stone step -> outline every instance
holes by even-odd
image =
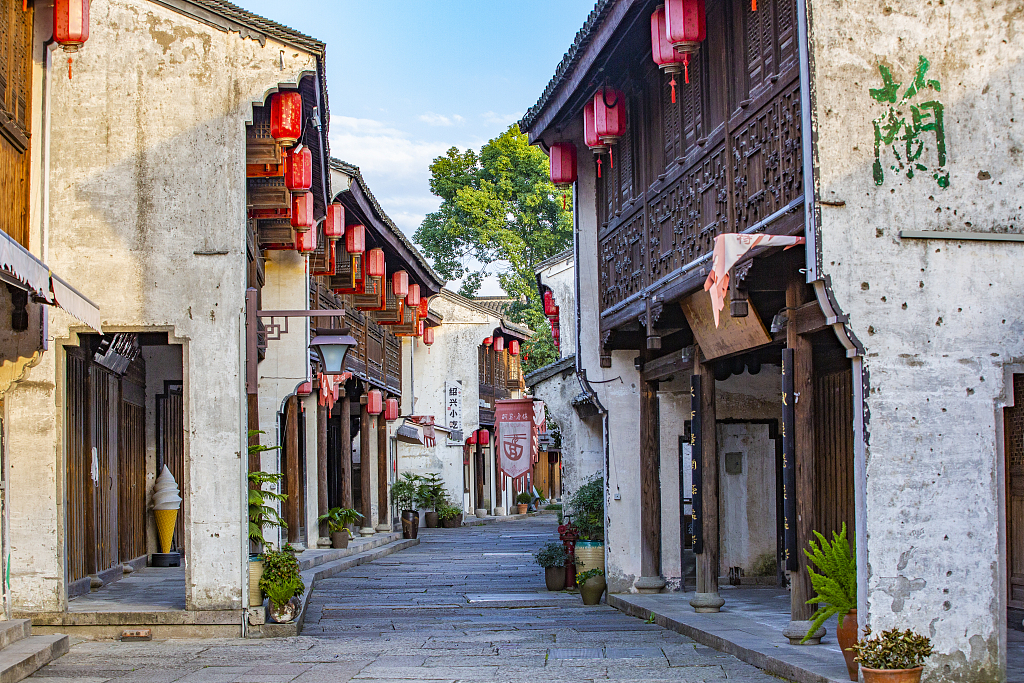
[[[387,533],[378,533],[371,537],[366,537],[351,541],[347,549],[326,549],[308,550],[300,554],[297,558],[299,562],[300,571],[305,571],[317,566],[362,553],[374,548],[389,544],[401,537],[400,533],[391,532]]]
[[[7,621],[0,621],[0,650],[15,642],[28,637],[31,635],[31,621],[28,619],[16,619]]]
[[[69,648],[69,639],[67,635],[56,634],[52,635],[29,636],[12,643],[0,651],[0,683],[16,683],[29,676],[48,663],[68,652]]]

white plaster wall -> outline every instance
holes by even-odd
[[[679,498],[680,460],[680,437],[685,433],[684,424],[689,418],[690,410],[689,373],[684,378],[670,383],[661,383],[667,390],[658,391],[659,416],[661,497],[662,503],[661,526],[662,545],[661,562],[661,576],[666,579],[668,589],[677,591],[680,587],[681,572],[681,544]],[[689,459],[686,460],[686,470],[682,472],[684,486],[688,487],[690,480]]]
[[[750,576],[754,562],[763,554],[775,555],[777,546],[776,528],[775,443],[769,437],[769,425],[753,423],[734,423],[718,425],[720,495],[719,500],[719,521],[721,538],[720,553],[720,576],[727,576],[729,567],[740,567]],[[729,453],[741,453],[741,473],[727,473],[725,455]]]
[[[564,357],[575,353],[576,341],[575,280],[574,258],[571,253],[567,258],[561,259],[545,268],[539,272],[542,282],[552,289],[555,301],[559,308],[560,342],[560,357]]]
[[[1020,124],[1024,68],[1020,2],[1006,0],[983,3],[941,0],[930,5],[904,1],[856,4],[811,1],[811,20],[820,197],[845,205],[821,207],[823,269],[866,352],[867,398],[865,509],[857,530],[866,550],[866,595],[860,596],[871,628],[910,627],[931,637],[936,648],[924,677],[936,681],[999,680],[1003,674],[1005,602],[1002,485],[1001,407],[1009,402],[1006,365],[1024,355],[1024,324],[1019,315],[1023,277],[1020,243],[904,240],[898,230],[1021,231],[1024,133]],[[922,54],[932,62],[926,78],[939,80],[942,92],[926,90],[911,103],[935,100],[943,104],[950,187],[941,189],[926,171],[911,179],[886,169],[882,186],[873,183],[873,118],[886,111],[867,91],[881,85],[878,64],[888,65],[906,90]],[[926,167],[936,164],[935,134],[924,133]]]
[[[244,494],[245,419],[242,312],[245,281],[245,124],[252,101],[262,101],[271,90],[315,68],[314,58],[269,40],[266,45],[221,31],[144,0],[97,0],[91,4],[90,41],[75,58],[73,81],[66,78],[62,63],[52,71],[51,128],[47,136],[50,144],[48,242],[41,246],[55,272],[69,275],[76,287],[100,306],[105,331],[140,330],[158,326],[171,329],[184,344],[187,476],[191,505],[184,511],[189,552],[187,606],[192,609],[240,608],[245,567]],[[20,556],[12,574],[16,609],[34,611],[64,608],[62,478],[63,361],[52,352],[10,396],[12,488],[31,492],[12,514],[12,544]],[[68,334],[77,323],[57,310],[51,314],[50,333],[54,339],[74,341]],[[224,255],[202,256],[199,251],[225,251]]]

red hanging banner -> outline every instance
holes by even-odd
[[[495,400],[495,427],[497,434],[496,441],[498,452],[500,470],[514,480],[529,474],[536,452],[536,442],[534,422],[534,401],[530,399],[518,399],[516,400]]]

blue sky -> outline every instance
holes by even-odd
[[[429,163],[452,146],[477,148],[504,130],[534,104],[592,8],[595,0],[392,0],[388,2],[338,0],[234,0],[247,9],[326,42],[332,155],[359,166],[376,197],[398,226],[411,236],[426,215],[440,203],[429,191]]]

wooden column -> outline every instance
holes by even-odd
[[[338,498],[341,502],[341,506],[347,508],[353,508],[352,453],[351,416],[351,401],[346,389],[342,393],[340,404],[341,423],[340,436],[341,443],[340,450],[341,469],[339,476],[340,495]]]
[[[665,582],[661,575],[661,506],[660,473],[659,405],[657,396],[658,382],[639,379],[639,459],[641,483],[640,500],[641,566],[641,576],[635,581],[635,586],[640,593],[657,593],[664,587]]]
[[[361,508],[360,512],[364,515],[360,532],[366,535],[373,535],[372,517],[371,483],[370,434],[370,416],[367,409],[367,395],[364,393],[360,400],[360,442]]]
[[[477,442],[474,447],[475,479],[475,492],[476,496],[474,510],[483,507],[484,495],[484,467],[485,467],[482,450],[479,440],[479,436],[477,433]]]
[[[805,622],[811,619],[816,607],[805,604],[814,594],[807,570],[807,559],[802,550],[813,535],[814,521],[814,414],[812,345],[809,339],[797,334],[793,311],[806,302],[806,286],[801,276],[795,275],[788,286],[786,294],[786,305],[790,309],[787,330],[787,346],[793,349],[794,362],[795,424],[795,437],[797,540],[796,556],[800,567],[791,573],[791,622]],[[793,635],[798,632],[801,639],[806,633],[808,625],[801,627],[791,626]],[[788,629],[785,637],[794,638]]]
[[[318,404],[316,413],[317,425],[317,435],[318,515],[324,515],[329,510],[327,451],[328,412],[326,406]],[[329,538],[328,529],[326,523],[321,523],[318,533],[320,538]]]
[[[259,419],[258,394],[250,394],[247,396],[248,410],[248,426],[249,433],[247,442],[249,446],[256,446],[260,445],[260,436],[257,432],[259,431]],[[257,452],[248,454],[248,466],[249,472],[262,470],[260,453]]]
[[[292,395],[286,400],[285,435],[287,498],[285,503],[288,543],[299,542],[301,484],[299,462],[298,405],[298,396]]]
[[[718,612],[724,603],[719,594],[720,547],[719,528],[719,464],[717,442],[715,378],[712,363],[706,361],[698,347],[695,351],[694,367],[701,380],[700,414],[701,446],[701,490],[702,506],[701,511],[703,534],[703,553],[696,555],[696,593],[690,602],[697,612]]]
[[[378,531],[390,531],[391,527],[389,516],[390,510],[388,484],[388,437],[387,422],[383,414],[377,416],[377,454],[378,490]]]

